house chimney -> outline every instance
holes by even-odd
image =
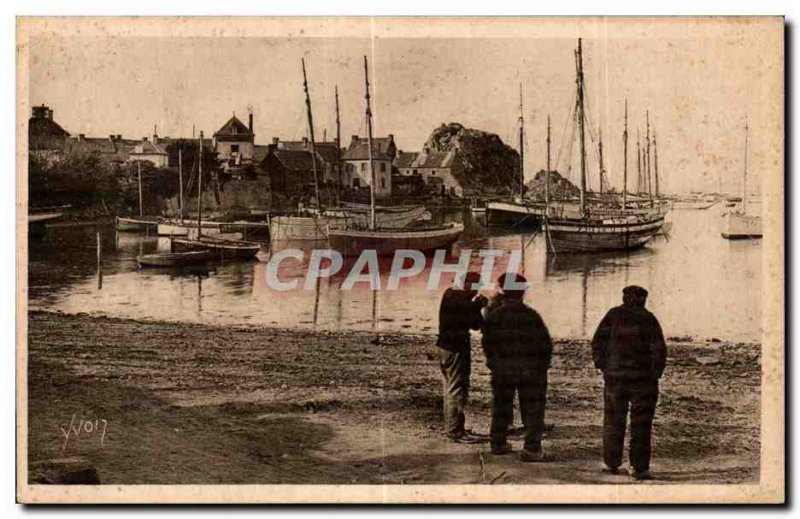
[[[144,142],[147,142],[148,141],[148,137],[146,136],[142,138],[143,143]]]
[[[253,113],[251,110],[249,113],[249,130],[252,135],[253,132]]]
[[[78,141],[83,141],[85,138],[85,134],[81,133],[79,134],[78,135]]]
[[[393,142],[394,141],[394,137],[393,134],[388,134],[388,138],[390,142]]]
[[[356,135],[352,135],[352,141],[350,142],[355,143],[358,141],[359,137]]]
[[[272,140],[272,144],[276,146],[279,144],[279,138],[277,137],[273,137]]]
[[[308,138],[304,136],[302,139],[303,147],[307,149],[308,147]]]
[[[117,140],[121,140],[122,139],[122,135],[121,134],[117,134],[116,137]]]

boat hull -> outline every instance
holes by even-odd
[[[116,230],[123,232],[144,232],[152,230],[156,230],[159,225],[157,221],[133,218],[116,217],[115,226]]]
[[[725,217],[725,221],[723,229],[721,233],[724,238],[729,239],[757,239],[762,237],[762,224],[760,216],[746,214],[735,212],[728,212]]]
[[[510,225],[529,228],[540,228],[545,212],[546,208],[507,202],[491,202],[486,206],[485,213],[489,224],[496,225]]]
[[[622,221],[596,222],[576,220],[549,220],[545,226],[545,235],[548,240],[548,250],[557,253],[584,253],[629,250],[641,247],[661,231],[664,223],[663,215],[649,219],[627,222]]]
[[[174,251],[211,251],[213,259],[226,260],[245,260],[254,258],[260,250],[260,244],[251,242],[216,239],[212,237],[204,236],[198,239],[179,237],[173,237],[171,241],[171,246]]]
[[[270,238],[274,241],[285,241],[306,240],[313,241],[326,239],[328,235],[328,228],[333,228],[345,226],[366,226],[369,221],[369,213],[350,209],[331,209],[318,216],[276,216],[271,218],[269,225]],[[405,209],[387,208],[380,210],[376,213],[376,225],[382,229],[402,229],[407,227],[412,223],[423,218],[426,212],[424,207],[419,206]]]
[[[198,251],[192,251],[157,254],[142,255],[137,258],[140,268],[153,267],[181,267],[205,262],[214,259],[215,255],[211,252],[206,250],[200,250]]]
[[[447,228],[391,231],[382,230],[378,231],[338,229],[330,229],[328,233],[328,239],[331,249],[338,251],[344,256],[357,256],[366,250],[375,250],[379,256],[391,255],[397,250],[416,250],[424,252],[440,249],[449,249],[457,240],[463,231],[463,224],[455,224]]]

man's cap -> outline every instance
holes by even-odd
[[[523,275],[516,273],[511,274],[505,273],[500,276],[497,281],[497,285],[506,295],[521,294],[529,287],[527,280]],[[525,288],[520,288],[512,287],[506,288],[506,283],[515,283],[518,285],[522,284]]]
[[[635,285],[631,285],[623,288],[623,295],[628,295],[636,297],[646,298],[648,295],[648,291],[640,286]]]

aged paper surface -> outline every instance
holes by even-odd
[[[17,496],[24,503],[776,503],[784,501],[784,28],[782,17],[624,18],[22,18],[18,19],[18,91]],[[489,281],[508,270],[528,279],[523,302],[537,311],[554,341],[547,379],[525,370],[531,354],[510,349],[512,377],[485,357],[515,340],[534,349],[547,342],[516,320],[502,321],[502,287],[480,288],[490,303],[471,338],[470,390],[461,405],[469,432],[446,430],[445,416],[464,393],[457,387],[443,398],[442,377],[464,376],[443,335],[439,305],[455,274],[436,270],[434,248],[453,266],[466,253],[468,269],[479,273],[491,251],[498,253]],[[666,366],[655,390],[642,379],[659,374],[657,336],[637,359],[613,349],[627,340],[611,334],[609,359],[599,361],[590,344],[607,311],[621,303],[624,286],[642,286],[665,339]],[[614,427],[603,422],[615,387],[632,405],[620,463],[609,444]],[[397,249],[419,251],[424,265],[397,275],[407,263],[390,259]],[[501,393],[510,383],[518,393],[506,432]],[[656,394],[651,456],[643,447]],[[620,465],[619,475],[603,472],[603,462]],[[514,451],[498,453],[501,435]],[[630,360],[610,366],[617,353]]]

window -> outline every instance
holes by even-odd
[[[381,169],[380,167],[381,172],[385,172],[386,170],[386,164],[385,162],[381,162]]]
[[[366,171],[366,163],[362,162],[361,165],[361,171],[364,172]]]
[[[385,178],[381,178],[381,188],[385,188],[386,186],[386,182]]]
[[[238,153],[240,150],[240,148],[238,144],[234,144],[236,145],[231,145],[230,149],[231,153]]]
[[[353,178],[352,181],[353,187],[356,188],[360,187],[359,179],[357,178]]]

